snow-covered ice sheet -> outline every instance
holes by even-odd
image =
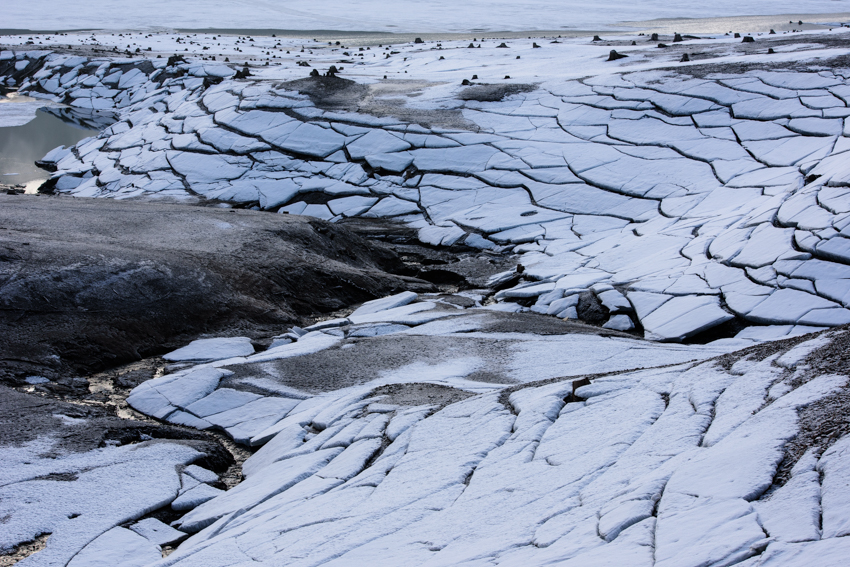
[[[58,192],[81,197],[205,199],[337,221],[358,216],[399,220],[416,230],[422,243],[515,253],[523,268],[519,282],[492,295],[496,303],[464,309],[410,293],[376,300],[343,317],[289,332],[259,354],[246,338],[191,344],[170,357],[198,364],[144,383],[127,398],[134,409],[176,425],[223,431],[239,443],[259,448],[243,465],[244,482],[222,493],[211,472],[185,466],[198,456],[190,447],[155,442],[100,449],[91,455],[30,460],[37,447],[3,449],[7,478],[0,485],[9,548],[50,531],[47,547],[21,565],[122,560],[129,548],[155,565],[552,565],[775,565],[842,564],[850,522],[847,500],[847,440],[805,452],[779,487],[774,480],[800,427],[798,410],[847,388],[846,375],[809,373],[807,362],[847,331],[731,353],[759,341],[793,337],[850,322],[850,107],[850,73],[817,65],[846,51],[815,40],[845,41],[847,32],[836,29],[766,56],[762,36],[751,51],[733,36],[688,40],[669,50],[612,36],[626,60],[605,61],[612,45],[582,39],[482,41],[351,47],[280,38],[167,33],[34,37],[33,41],[159,50],[161,58],[79,57],[21,50],[0,52],[5,84],[80,108],[114,110],[119,120],[97,137],[47,155]],[[328,109],[287,82],[333,64],[374,99],[405,99],[404,112]],[[175,525],[195,534],[166,559],[154,561],[158,542],[181,535],[128,522],[164,505],[186,513]],[[693,75],[668,69],[683,50],[705,54],[717,65],[797,62],[797,68]],[[586,301],[598,301],[606,329],[572,326]],[[708,340],[707,345],[650,342],[620,333],[638,327],[653,341]],[[91,495],[105,486],[123,498],[105,507]],[[517,277],[513,270],[491,278],[494,287]],[[251,60],[250,77],[235,76]],[[167,59],[183,48],[188,60]],[[467,91],[460,82],[482,75]]]
[[[86,45],[122,42],[169,52],[185,45],[201,57],[184,61],[89,58],[4,50],[6,64],[38,60],[39,70],[22,80],[22,91],[75,103],[84,100],[119,113],[119,121],[96,138],[50,156],[57,192],[86,197],[211,199],[273,211],[310,215],[334,222],[358,216],[399,220],[416,229],[422,243],[441,246],[459,244],[517,254],[525,269],[521,283],[496,295],[497,301],[536,301],[532,310],[565,318],[579,316],[569,295],[591,289],[609,314],[609,329],[639,328],[652,340],[679,341],[710,333],[731,321],[781,330],[830,327],[850,323],[850,262],[848,139],[850,88],[845,71],[816,67],[817,58],[841,54],[827,46],[849,34],[839,29],[795,36],[824,44],[791,43],[799,48],[774,55],[774,63],[812,58],[810,71],[762,70],[694,76],[669,69],[671,57],[651,44],[611,37],[628,59],[608,63],[604,45],[581,38],[544,43],[516,38],[503,50],[494,39],[472,43],[449,41],[354,48],[286,38],[171,34],[75,36]],[[334,62],[376,101],[404,99],[403,120],[385,111],[329,109],[299,90],[306,68],[325,70]],[[729,35],[677,43],[678,48],[700,50],[713,63],[757,64],[764,57]],[[356,321],[417,324],[446,315],[399,304],[392,314],[355,313]],[[235,79],[238,66],[220,63],[231,56],[254,64],[249,79]],[[618,293],[621,300],[605,303],[604,294]],[[740,340],[759,338],[759,331],[740,334]],[[459,84],[477,74],[483,84]]]
[[[818,556],[826,566],[840,566],[849,510],[839,487],[846,483],[847,437],[822,454],[815,447],[800,458],[782,486],[773,484],[786,444],[800,430],[796,410],[847,388],[847,376],[806,374],[808,359],[846,334],[846,330],[778,346],[773,352],[731,354],[722,362],[709,360],[593,377],[574,386],[572,377],[536,382],[437,405],[420,405],[385,395],[378,404],[366,388],[349,388],[307,399],[282,421],[266,443],[245,464],[246,479],[240,486],[197,507],[176,524],[195,534],[168,557],[153,565],[239,565],[243,563],[302,565],[400,564],[411,565],[694,565],[802,565]],[[817,523],[823,512],[823,534]]]

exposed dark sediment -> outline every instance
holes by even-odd
[[[403,273],[406,268],[396,254],[382,243],[370,242],[346,229],[320,220],[250,211],[170,204],[0,195],[0,334],[0,376],[15,383],[32,374],[52,378],[69,374],[87,374],[169,350],[202,333],[258,336],[279,334],[284,325],[302,322],[303,318],[405,289],[422,291],[434,289],[428,282],[390,272]]]

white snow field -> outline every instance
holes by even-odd
[[[535,2],[515,2],[484,0],[447,1],[443,0],[385,2],[381,0],[363,0],[353,3],[337,0],[316,0],[307,4],[290,0],[186,0],[179,2],[155,0],[142,4],[130,1],[34,0],[30,2],[14,2],[4,7],[3,27],[7,29],[56,30],[86,29],[215,28],[223,27],[249,29],[381,31],[390,32],[445,32],[607,29],[618,22],[682,17],[699,18],[736,15],[819,14],[850,11],[850,4],[845,0],[808,0],[803,4],[789,0],[775,0],[769,3],[756,0],[721,0],[709,3],[697,3],[680,0],[640,0],[632,3],[619,0],[590,1],[568,0],[539,0]]]
[[[515,254],[524,271],[495,274],[488,290],[381,298],[305,329],[292,328],[259,353],[248,338],[201,339],[164,357],[177,363],[170,373],[139,385],[126,400],[134,409],[163,422],[222,433],[255,451],[242,465],[244,481],[225,492],[215,487],[216,474],[191,464],[198,455],[190,447],[151,442],[67,455],[45,454],[51,443],[0,450],[0,545],[6,551],[50,533],[44,548],[17,565],[344,566],[781,566],[844,566],[850,547],[850,466],[846,354],[850,313],[850,33],[836,26],[833,31],[694,39],[621,37],[488,40],[349,46],[285,38],[161,33],[20,36],[0,56],[5,84],[79,112],[114,113],[115,123],[97,136],[43,158],[57,168],[50,183],[62,196],[200,201],[339,221],[351,217],[392,220],[416,229],[421,243]],[[595,296],[609,318],[602,328],[575,322],[580,297]],[[171,527],[145,515],[165,504],[181,515]],[[333,64],[342,78],[304,78],[313,70],[327,72]],[[164,558],[162,548],[193,534]],[[70,45],[84,56],[51,52]],[[608,62],[611,49],[628,57]]]

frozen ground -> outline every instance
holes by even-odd
[[[474,31],[604,29],[623,21],[647,20],[658,18],[700,18],[736,15],[747,16],[765,14],[831,13],[850,11],[846,0],[809,0],[804,5],[788,0],[777,0],[768,5],[757,0],[736,1],[724,0],[708,3],[697,3],[680,0],[641,0],[637,2],[610,0],[599,2],[551,0],[524,2],[465,0],[461,2],[400,0],[389,3],[379,0],[359,1],[355,5],[339,0],[319,0],[306,4],[289,0],[193,0],[177,3],[160,0],[141,4],[124,0],[109,3],[106,10],[104,2],[36,0],[4,7],[3,27],[9,29],[52,30],[91,29],[96,21],[96,28],[111,29],[186,28],[239,28],[295,30],[327,30],[411,32],[470,32]]]
[[[681,341],[718,327],[746,339],[770,338],[849,323],[850,208],[847,204],[850,74],[842,65],[848,33],[840,27],[832,32],[761,35],[748,44],[730,35],[669,43],[665,49],[644,37],[634,46],[629,38],[512,41],[502,49],[499,41],[426,43],[358,48],[273,38],[161,35],[76,36],[86,49],[105,51],[118,40],[141,52],[165,50],[165,57],[134,60],[5,51],[0,55],[31,96],[67,102],[78,112],[110,112],[119,120],[97,137],[51,153],[43,160],[57,169],[49,184],[56,192],[84,197],[204,199],[335,220],[358,216],[395,219],[417,230],[422,243],[438,246],[463,245],[519,255],[523,279],[495,295],[497,301],[519,302],[537,312],[575,318],[580,294],[592,291],[611,316],[606,325],[619,330],[642,329],[649,339]],[[184,45],[207,56],[185,62],[172,55]],[[247,80],[220,59],[251,63]],[[605,55],[614,47],[627,58],[607,62]],[[490,282],[504,288],[513,275],[505,273]],[[343,77],[317,76],[334,65]]]
[[[815,424],[797,417],[800,407],[826,407],[845,392],[844,362],[829,368],[814,361],[847,340],[843,331],[704,362],[675,363],[711,355],[707,348],[648,346],[653,364],[666,367],[598,376],[588,383],[565,378],[505,387],[472,385],[462,377],[474,364],[459,359],[452,364],[421,362],[387,373],[383,378],[313,398],[285,388],[292,376],[241,378],[210,393],[219,377],[248,363],[251,357],[193,369],[144,384],[129,399],[143,411],[157,411],[159,398],[178,405],[160,414],[171,420],[206,420],[224,426],[249,417],[232,431],[260,422],[258,409],[272,406],[271,399],[234,388],[247,385],[281,386],[276,415],[252,441],[266,444],[243,464],[246,480],[235,489],[205,501],[175,523],[195,535],[159,565],[489,565],[811,565],[840,565],[847,551],[847,437],[827,449],[829,435],[819,431],[817,446],[798,442],[801,427],[819,429],[843,417],[841,412]],[[605,373],[629,358],[628,345],[609,338],[566,335],[560,348],[546,345],[545,353],[564,353],[564,360],[550,358],[546,372],[524,364],[524,379],[549,378],[548,372],[587,369],[575,364],[581,353],[619,352],[594,368]],[[354,339],[352,328],[337,327],[305,334],[296,342],[252,357],[266,363],[338,348],[351,356],[376,338]],[[507,337],[480,331],[483,321],[467,313],[447,322],[423,324],[401,332],[400,342],[421,334],[500,341],[505,351],[534,351],[539,337],[512,337],[521,347],[503,343]],[[483,393],[456,402],[433,385]],[[391,322],[398,307],[372,315]]]
[[[513,255],[523,268],[495,275],[484,289],[428,296],[407,292],[371,302],[305,329],[291,328],[258,353],[248,339],[223,338],[193,343],[169,355],[170,372],[137,386],[127,400],[133,408],[163,422],[223,434],[255,451],[243,466],[244,482],[224,492],[211,471],[185,466],[198,456],[167,443],[103,448],[46,465],[30,446],[0,449],[31,486],[4,491],[3,547],[18,550],[33,540],[45,546],[19,565],[137,564],[218,567],[257,565],[694,565],[843,565],[849,548],[847,351],[850,316],[850,72],[846,29],[828,32],[686,39],[635,37],[490,41],[351,46],[270,37],[158,34],[23,36],[0,55],[0,73],[31,96],[70,105],[77,113],[106,113],[116,121],[99,136],[44,157],[57,170],[46,189],[69,196],[206,202],[343,221],[357,217],[395,220],[415,230],[422,244]],[[23,504],[61,479],[80,501],[95,494],[85,467],[107,467],[129,453],[144,463],[148,451],[167,451],[151,502],[168,504],[177,516],[172,527],[192,536],[161,560],[159,547],[186,537],[146,518],[151,503],[132,503],[121,516],[65,510],[47,520]],[[593,312],[596,326],[576,321]],[[612,49],[628,57],[608,62]]]
[[[725,355],[736,346],[666,345],[579,329],[551,336],[526,320],[478,306],[477,295],[427,296],[405,293],[368,303],[341,319],[290,331],[264,352],[189,366],[138,386],[127,400],[136,409],[173,424],[223,431],[237,441],[260,448],[243,464],[244,481],[227,491],[214,487],[218,475],[197,466],[183,467],[194,455],[174,445],[134,445],[32,462],[32,446],[2,450],[15,484],[4,487],[4,545],[11,548],[48,531],[43,550],[18,563],[22,565],[90,565],[188,565],[223,567],[247,565],[666,565],[678,567],[709,565],[842,565],[848,547],[847,456],[847,330],[787,340]],[[113,482],[110,466],[146,467],[149,458],[162,470],[146,470],[144,484],[126,492],[138,500],[104,508],[82,504]],[[197,341],[169,358],[218,359],[239,344],[235,339]],[[336,384],[331,373],[311,383],[298,370],[301,359],[314,368],[326,360],[358,377],[360,383]],[[171,528],[153,519],[137,520],[145,511],[168,502],[178,515]],[[423,340],[455,343],[467,356],[450,353],[442,359],[420,348]],[[50,514],[22,503],[36,496],[41,503],[60,498],[64,505]],[[158,547],[177,542],[194,533],[161,561]]]

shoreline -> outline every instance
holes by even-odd
[[[684,17],[618,21],[607,25],[577,28],[508,30],[493,30],[474,28],[459,32],[435,31],[403,31],[308,29],[258,28],[178,27],[144,26],[136,28],[84,28],[64,29],[54,28],[39,30],[20,28],[0,28],[0,37],[6,36],[82,33],[86,32],[115,33],[130,31],[145,31],[151,33],[203,33],[223,35],[245,35],[259,37],[276,36],[286,38],[319,39],[323,41],[339,39],[369,39],[386,43],[411,41],[416,37],[429,41],[465,40],[474,38],[509,39],[548,37],[579,37],[604,33],[630,34],[647,33],[700,33],[711,34],[739,31],[751,33],[766,32],[770,29],[781,31],[826,29],[835,24],[850,25],[850,12],[800,13],[749,15],[694,18]]]

